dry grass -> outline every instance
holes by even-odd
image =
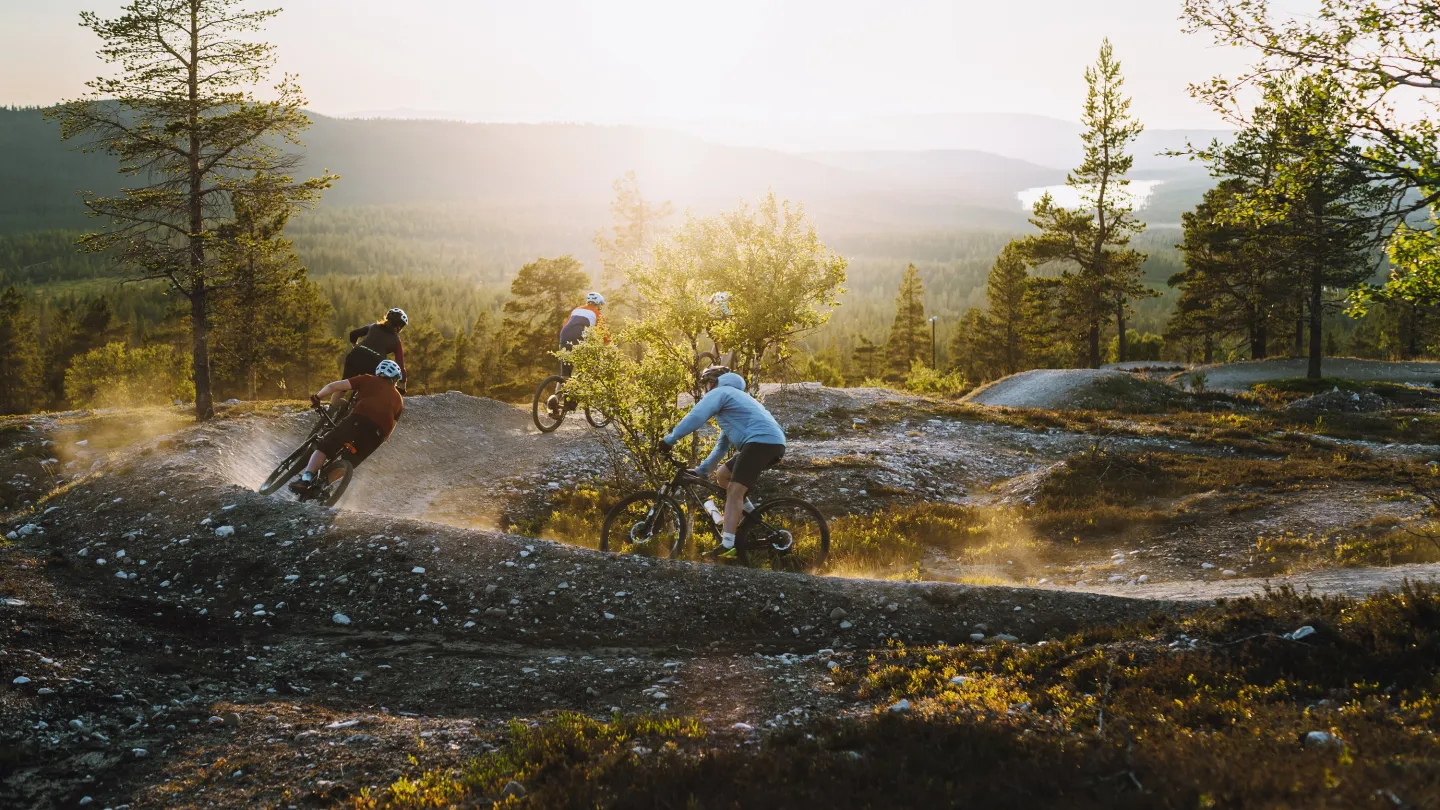
[[[364,809],[489,805],[512,779],[524,786],[526,797],[505,806],[540,808],[649,807],[861,807],[1274,808],[1433,807],[1440,790],[1440,740],[1432,733],[1440,698],[1440,592],[1417,585],[1366,600],[1316,599],[1282,591],[1213,608],[1183,620],[1157,619],[1141,625],[1099,628],[1046,644],[911,648],[897,644],[833,673],[838,688],[874,711],[855,720],[825,720],[769,737],[761,747],[738,746],[731,733],[681,719],[615,718],[606,722],[564,713],[533,728],[515,726],[505,747],[455,772],[426,771],[422,762],[385,791],[352,802]],[[1307,624],[1317,632],[1297,642],[1285,635]],[[902,697],[912,705],[907,713],[887,710]],[[1312,731],[1326,735],[1319,744],[1305,744]]]

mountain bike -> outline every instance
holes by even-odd
[[[260,493],[266,495],[275,493],[304,468],[312,455],[320,438],[339,424],[353,409],[354,392],[334,409],[334,415],[323,403],[312,406],[320,417],[302,444],[279,463],[259,489]],[[344,452],[327,461],[316,474],[315,483],[306,493],[296,496],[299,501],[319,501],[331,507],[343,496],[353,477],[354,466],[351,460],[356,450],[347,444]]]
[[[687,513],[708,532],[717,547],[721,541],[721,526],[704,510],[704,498],[714,495],[722,511],[726,490],[689,469],[671,456],[666,457],[675,470],[672,480],[657,490],[636,492],[622,499],[606,512],[601,531],[599,550],[650,554],[672,558],[681,558],[691,530]],[[830,548],[829,525],[816,507],[799,498],[783,497],[763,502],[747,510],[736,532],[737,561],[744,566],[776,570],[809,573],[823,568]]]
[[[586,419],[592,427],[602,428],[609,424],[610,418],[602,412],[592,408],[587,404],[582,406],[573,396],[566,395],[564,391],[568,378],[562,375],[552,375],[544,379],[536,391],[532,405],[532,418],[537,428],[543,433],[550,433],[558,428],[568,413],[578,409],[583,409]]]

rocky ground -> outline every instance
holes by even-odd
[[[1306,492],[1232,513],[1222,495],[1188,504],[1196,520],[1151,537],[1126,537],[1110,557],[1056,559],[1047,573],[989,574],[1030,588],[791,575],[623,556],[498,531],[576,487],[602,483],[610,473],[605,434],[580,423],[540,436],[523,412],[500,403],[451,394],[413,399],[394,439],[362,468],[339,510],[258,495],[252,490],[314,418],[297,408],[235,410],[195,428],[178,413],[74,414],[15,419],[0,425],[7,540],[0,548],[0,807],[137,807],[330,806],[395,780],[410,753],[423,749],[430,764],[458,763],[501,743],[510,720],[528,722],[563,708],[592,714],[685,713],[740,746],[811,720],[888,710],[836,684],[830,674],[890,642],[1029,645],[1059,638],[1076,629],[1190,610],[1183,601],[1258,587],[1265,570],[1244,555],[1252,533],[1272,526],[1332,528],[1383,512],[1405,519],[1416,505],[1381,499],[1376,488]],[[949,414],[893,392],[794,388],[766,393],[795,440],[773,487],[806,495],[832,516],[924,501],[992,504],[1025,491],[993,486],[1042,471],[1096,439],[1053,427],[1019,427]],[[1107,440],[1128,448],[1223,454],[1225,449],[1132,434]],[[1193,580],[1215,590],[1152,590]]]

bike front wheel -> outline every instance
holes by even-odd
[[[599,548],[603,551],[647,554],[651,556],[677,558],[682,554],[689,532],[689,526],[681,507],[672,498],[654,491],[646,491],[629,495],[616,504],[607,512],[602,525]]]
[[[586,418],[590,425],[595,428],[604,428],[610,423],[611,418],[602,411],[595,409],[586,404],[584,408]]]
[[[550,433],[557,429],[563,421],[565,414],[565,405],[562,390],[566,378],[559,375],[552,375],[544,380],[537,389],[532,406],[532,417],[535,425],[543,433]]]
[[[270,495],[277,491],[304,467],[313,450],[313,441],[307,441],[278,464],[257,491],[263,495]]]
[[[830,548],[830,536],[828,524],[816,507],[798,498],[782,498],[763,503],[745,517],[737,533],[737,558],[741,564],[751,567],[812,574],[824,567]]]

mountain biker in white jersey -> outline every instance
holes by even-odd
[[[707,392],[682,420],[660,443],[661,450],[668,453],[682,439],[714,418],[721,431],[715,448],[696,470],[703,476],[715,471],[715,482],[726,489],[721,546],[712,555],[724,559],[736,557],[735,532],[743,513],[747,492],[754,488],[761,472],[782,460],[786,446],[786,438],[779,424],[763,405],[747,393],[744,378],[724,366],[708,368],[700,378]],[[716,466],[732,446],[736,451],[735,455],[716,471]]]

